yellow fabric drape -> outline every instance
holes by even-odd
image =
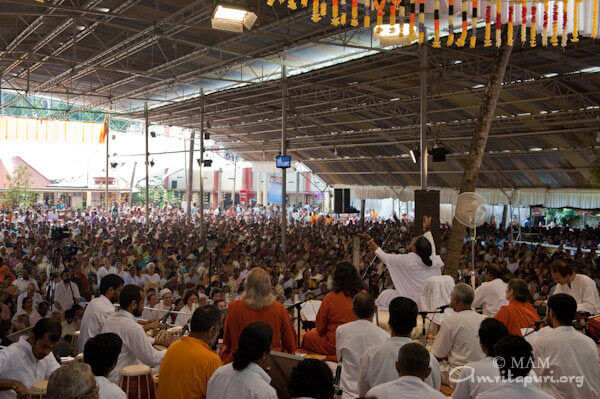
[[[29,118],[23,118],[7,116],[0,116],[0,142],[33,142],[53,144],[97,144],[101,143],[101,136],[104,125],[103,123],[69,121],[44,120]]]

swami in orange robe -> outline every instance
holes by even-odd
[[[341,291],[339,292],[331,292],[326,295],[323,300],[316,317],[316,328],[308,331],[304,337],[302,344],[302,349],[308,352],[320,354],[327,356],[329,360],[335,361],[336,353],[336,330],[338,326],[357,320],[352,308],[352,302],[353,298]]]
[[[248,307],[244,300],[235,300],[230,303],[224,325],[223,346],[220,356],[224,364],[230,363],[233,359],[233,354],[237,348],[239,336],[244,328],[248,325],[254,322],[264,322],[270,325],[273,330],[273,334],[271,350],[294,354],[297,348],[297,335],[292,325],[289,314],[282,304],[276,301],[264,309],[258,310]]]
[[[529,302],[522,302],[515,300],[511,300],[508,305],[502,306],[494,318],[502,322],[507,328],[510,334],[521,336],[521,329],[531,327],[536,322],[540,320],[538,313]]]

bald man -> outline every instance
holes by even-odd
[[[336,353],[338,361],[342,363],[341,387],[343,391],[342,399],[358,397],[358,366],[362,356],[368,348],[382,344],[386,340],[391,337],[388,333],[373,323],[373,317],[376,310],[374,298],[367,291],[360,291],[353,299],[353,311],[358,320],[339,326],[336,331]]]

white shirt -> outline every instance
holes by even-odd
[[[230,363],[217,369],[211,377],[207,385],[207,399],[277,399],[277,394],[275,389],[269,385],[271,381],[271,377],[259,366],[255,363],[251,362],[245,369],[239,371],[233,370],[233,364]]]
[[[500,371],[493,363],[494,358],[489,356],[481,360],[469,363],[461,368],[461,372],[456,371],[451,376],[457,383],[453,395],[453,399],[472,399],[477,398],[480,393],[495,387],[502,383]],[[533,370],[529,374],[532,378],[532,385],[539,388],[539,385],[536,380],[537,376]]]
[[[100,286],[102,278],[107,275],[110,274],[118,274],[118,270],[113,266],[110,266],[108,270],[105,266],[103,266],[98,269],[97,276],[97,283],[98,287]]]
[[[134,316],[130,313],[124,310],[120,310],[113,314],[106,320],[102,329],[102,333],[111,332],[116,333],[123,341],[123,346],[118,358],[116,368],[109,374],[109,380],[115,383],[119,381],[120,372],[123,367],[142,363],[150,367],[155,367],[159,365],[166,351],[160,351],[156,350],[152,347],[153,339],[149,338],[144,331],[143,327],[137,323]]]
[[[379,345],[385,342],[390,336],[386,331],[367,320],[358,320],[339,326],[336,331],[336,353],[338,361],[342,363],[342,370],[340,386],[343,391],[343,398],[352,398],[358,396],[358,366],[364,352],[370,347]]]
[[[526,385],[522,383],[512,382],[503,382],[477,396],[477,399],[553,399],[552,397],[539,389],[531,385]],[[581,396],[576,396],[572,398],[578,398]]]
[[[360,397],[364,397],[369,390],[374,387],[381,384],[396,380],[398,376],[395,365],[397,361],[399,350],[404,345],[413,342],[411,338],[405,337],[391,337],[380,345],[372,347],[366,350],[359,363],[358,376],[358,389]],[[430,359],[431,374],[426,378],[425,382],[434,389],[439,390],[441,383],[441,379],[438,360],[431,354]]]
[[[399,296],[410,298],[421,308],[420,299],[421,292],[425,281],[429,277],[441,275],[441,268],[445,265],[435,251],[435,245],[430,231],[423,236],[428,239],[432,246],[432,266],[425,265],[416,253],[402,254],[387,254],[379,247],[374,253],[386,264],[395,288]]]
[[[33,354],[31,346],[26,337],[22,336],[19,341],[9,346],[4,349],[0,350],[0,379],[5,380],[15,380],[20,382],[28,388],[29,388],[36,382],[48,379],[53,372],[60,367],[53,354],[49,354],[41,360],[36,359]],[[16,392],[12,391],[0,391],[0,399],[11,399],[16,398]]]
[[[420,378],[412,376],[405,376],[397,379],[377,386],[369,390],[366,396],[370,398],[385,399],[395,399],[399,398],[406,399],[445,399],[446,397],[440,392],[434,389],[421,380]]]
[[[95,376],[96,382],[99,388],[99,399],[127,399],[127,396],[123,390],[117,385],[111,382],[106,378],[102,376]]]
[[[555,287],[554,294],[565,293],[574,297],[578,304],[577,311],[595,314],[600,312],[600,298],[594,280],[587,276],[580,274],[576,274],[570,285],[557,284]]]
[[[144,285],[148,282],[154,283],[158,285],[160,281],[160,276],[159,274],[155,272],[153,275],[145,274],[142,276],[142,285]]]
[[[37,292],[35,292],[32,297],[33,307],[35,309],[37,309],[37,305],[45,299]],[[27,293],[26,292],[18,296],[17,303],[17,312],[19,312],[22,308],[22,303],[23,299],[27,297]]]
[[[32,279],[28,280],[25,280],[21,277],[12,282],[14,283],[11,284],[17,286],[19,290],[19,294],[21,294],[25,293],[29,284],[32,283],[35,285],[37,291],[39,289],[38,285],[36,281]]]
[[[106,320],[115,312],[115,306],[103,294],[98,297],[93,299],[87,306],[83,315],[80,326],[80,332],[78,340],[78,352],[82,354],[86,341],[100,333]]]
[[[80,295],[78,287],[74,282],[70,281],[69,284],[65,284],[64,281],[60,281],[56,286],[55,291],[55,299],[61,306],[63,312],[71,308],[75,304],[73,298],[80,299]]]
[[[506,298],[506,292],[507,284],[500,278],[493,279],[495,280],[482,283],[482,285],[476,289],[472,305],[475,309],[483,306],[483,314],[492,317],[498,312],[501,306],[508,305],[508,301]]]
[[[132,277],[129,273],[124,279],[124,285],[136,285],[141,287],[142,286],[142,282],[140,278],[136,275]]]
[[[191,318],[194,311],[197,307],[196,303],[192,308],[191,310],[188,305],[186,305],[179,311],[184,313],[178,313],[176,318],[175,325],[178,326],[184,327]]]
[[[558,382],[547,381],[541,380],[541,389],[555,398],[562,398],[569,399],[578,397],[583,398],[598,398],[600,393],[600,363],[597,346],[593,340],[569,326],[562,326],[556,328],[550,333],[536,340],[533,346],[536,360],[534,364],[536,373],[542,377],[551,375],[555,380],[565,376],[573,376],[583,378],[582,384]]]
[[[448,361],[451,372],[453,368],[483,359],[485,355],[482,351],[478,337],[479,328],[481,323],[486,317],[472,310],[463,310],[453,315],[442,322],[440,329],[431,348],[431,353],[438,358],[444,358],[448,357]]]

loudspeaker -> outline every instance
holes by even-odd
[[[415,210],[415,231],[417,235],[422,234],[423,218],[425,216],[431,217],[431,230],[438,254],[441,247],[440,232],[440,191],[434,190],[414,190]]]
[[[350,189],[334,189],[334,213],[339,214],[344,213],[348,213],[350,209]]]

